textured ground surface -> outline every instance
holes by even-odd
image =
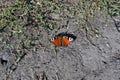
[[[86,24],[82,24],[81,22],[81,18],[79,17],[75,17],[71,19],[67,19],[59,21],[56,25],[57,26],[61,28],[55,33],[51,31],[49,32],[42,28],[37,29],[37,28],[31,30],[30,31],[31,27],[28,27],[24,29],[25,31],[25,35],[28,35],[33,33],[34,38],[36,37],[39,39],[36,39],[35,44],[36,45],[31,48],[24,49],[26,54],[20,61],[15,59],[16,55],[14,54],[10,54],[8,63],[5,65],[0,64],[0,80],[120,80],[120,34],[117,30],[114,23],[113,19],[108,15],[106,16],[103,12],[99,12],[94,14],[94,17],[88,17],[88,21],[91,26],[91,27],[90,31],[87,27],[89,26]],[[64,32],[67,31],[70,33],[72,33],[77,36],[77,39],[66,47],[54,47],[52,43],[50,42],[50,38],[54,36],[56,34],[62,32]],[[11,37],[9,41],[11,41],[10,44],[14,43],[17,40],[17,44],[21,44],[19,41],[19,37],[18,39],[14,36],[12,37]],[[2,41],[0,47],[1,49],[0,56],[2,56],[2,54],[5,50],[2,49],[4,43]],[[114,18],[118,20],[120,21],[119,16],[118,16]],[[68,22],[67,27],[61,27],[65,25],[66,25],[67,21]],[[38,30],[39,35],[34,35],[38,33],[37,32]],[[14,52],[13,50],[11,47],[11,51]],[[18,54],[19,57],[22,54]],[[77,4],[77,1],[77,0],[76,1],[76,3],[73,4]],[[7,75],[5,74],[9,74],[9,76]],[[14,45],[15,46],[17,47],[17,45]]]

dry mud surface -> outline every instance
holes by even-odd
[[[44,36],[39,36],[41,40],[41,44],[45,45],[36,51],[32,50],[31,53],[27,53],[27,54],[24,58],[18,65],[16,70],[10,74],[9,79],[7,80],[37,80],[36,77],[36,76],[40,77],[44,74],[46,78],[43,80],[120,80],[120,34],[116,29],[114,24],[112,20],[109,18],[110,19],[106,22],[103,17],[99,17],[98,19],[91,20],[92,25],[96,27],[98,27],[99,31],[97,37],[89,38],[91,40],[83,40],[86,35],[86,33],[77,32],[75,33],[77,37],[76,41],[72,43],[67,47],[57,47],[55,48],[50,46],[50,44],[48,44],[47,35],[45,32],[42,32]],[[7,68],[2,65],[0,65],[0,76],[1,80],[4,80],[5,78],[4,74],[3,74],[5,69]],[[72,28],[73,25],[72,24],[75,19],[74,20],[70,20],[70,24],[69,29]],[[79,25],[75,25],[77,26],[71,30],[76,30],[77,27],[79,27]],[[8,66],[11,65],[10,63]],[[38,79],[41,80],[43,79]]]
[[[9,71],[9,76],[6,76],[5,73],[6,69],[12,65],[14,61],[11,57],[9,60],[11,60],[5,65],[0,64],[0,80],[120,80],[120,34],[116,29],[114,22],[108,15],[107,20],[106,19],[105,15],[101,13],[97,14],[96,13],[94,18],[89,18],[89,21],[92,26],[97,30],[95,35],[89,36],[84,28],[80,31],[79,28],[81,24],[76,22],[81,19],[77,18],[71,19],[68,19],[69,23],[67,28],[65,27],[61,28],[60,32],[63,32],[67,30],[68,32],[73,33],[77,36],[77,39],[66,47],[57,47],[51,46],[52,44],[49,40],[53,35],[48,34],[42,27],[40,31],[40,34],[42,34],[38,36],[39,40],[38,46],[39,48],[34,50],[34,48],[31,49],[33,50],[27,50],[26,53],[27,53],[21,61],[17,64],[17,68],[13,71]],[[65,24],[64,20],[57,24],[57,26],[60,26]],[[0,49],[1,51],[2,53],[2,49]],[[86,26],[87,25],[83,26],[86,27]],[[14,57],[14,55],[11,56]]]

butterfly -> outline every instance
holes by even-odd
[[[61,33],[60,33],[53,38],[52,37],[51,42],[57,46],[68,46],[66,45],[70,44],[70,42],[74,41],[77,37],[75,35],[68,33],[63,33],[65,32]]]

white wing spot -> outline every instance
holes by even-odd
[[[69,41],[73,41],[73,38],[69,37]]]

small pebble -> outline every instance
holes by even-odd
[[[5,49],[7,50],[3,52],[1,59],[1,63],[2,65],[6,65],[8,61],[8,57],[10,56],[10,50],[9,49]]]

